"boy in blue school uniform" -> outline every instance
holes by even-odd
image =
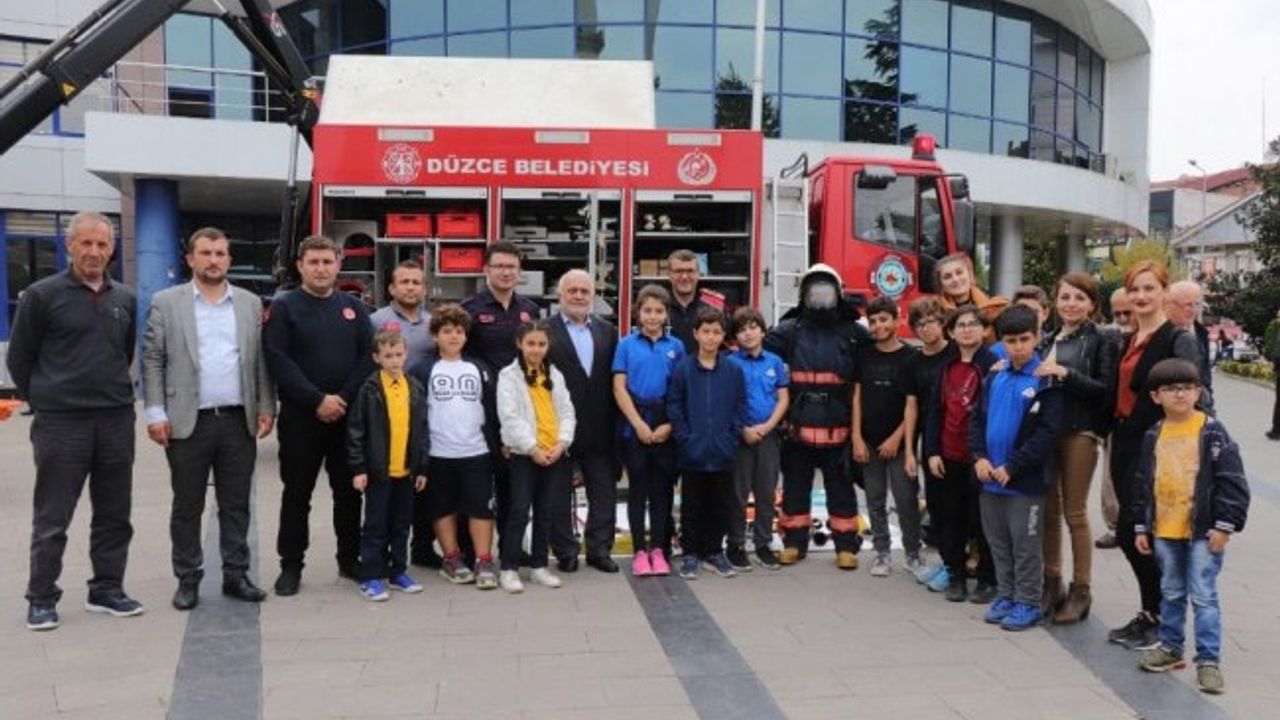
[[[779,356],[762,348],[766,327],[762,315],[751,307],[741,307],[733,314],[733,331],[739,349],[728,357],[743,370],[746,387],[746,401],[741,440],[735,462],[734,493],[730,516],[726,556],[736,571],[751,571],[751,565],[745,550],[746,513],[749,495],[755,498],[755,512],[752,524],[755,555],[761,567],[776,571],[780,566],[770,546],[773,536],[774,504],[780,469],[780,433],[777,429],[789,407],[788,373],[785,364]]]
[[[1011,631],[1026,630],[1041,621],[1040,605],[1043,588],[1042,534],[1046,480],[1046,461],[1062,427],[1062,391],[1035,373],[1041,361],[1035,352],[1039,339],[1036,311],[1018,304],[1004,310],[997,319],[997,330],[1007,357],[1004,367],[987,375],[971,421],[969,441],[975,462],[974,471],[983,488],[979,500],[982,526],[989,545],[996,576],[997,596],[986,613],[984,620]]]
[[[744,374],[740,367],[719,352],[725,336],[725,317],[717,308],[700,308],[695,316],[693,336],[698,346],[698,353],[682,360],[672,372],[667,391],[667,415],[671,422],[677,449],[677,466],[681,473],[681,540],[683,554],[679,575],[688,580],[697,579],[700,560],[722,577],[734,577],[736,572],[726,557],[723,546],[728,529],[733,493],[733,472],[745,415],[746,393]]]

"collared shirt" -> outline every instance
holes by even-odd
[[[778,401],[778,389],[788,387],[788,378],[786,368],[779,356],[766,350],[762,350],[754,356],[744,350],[739,350],[728,356],[743,370],[746,386],[746,416],[743,423],[748,427],[764,423],[771,417]]]
[[[372,313],[370,319],[374,334],[390,321],[398,324],[406,346],[406,368],[410,368],[422,361],[435,344],[429,330],[430,314],[424,307],[420,309],[417,320],[413,321],[404,316],[396,305],[393,303]]]
[[[193,288],[199,374],[199,405],[200,409],[243,404],[241,382],[240,355],[236,332],[236,320],[231,286],[227,286],[224,295],[214,303],[209,303],[193,283]]]
[[[590,377],[594,359],[594,340],[592,334],[590,316],[581,324],[575,322],[566,314],[561,313],[567,331],[579,361],[586,375]]]
[[[673,369],[686,355],[683,343],[666,332],[655,340],[650,338],[637,329],[619,343],[612,365],[612,373],[627,376],[626,388],[636,400],[642,402],[657,402],[666,397],[668,380]]]
[[[505,308],[496,298],[486,283],[478,292],[463,300],[461,305],[473,318],[466,346],[467,353],[487,363],[491,372],[495,374],[514,360],[517,352],[514,340],[516,330],[524,323],[538,318],[541,310],[533,301],[515,293]]]
[[[547,386],[547,376],[542,373],[538,373],[533,384],[529,386],[530,399],[535,412],[537,444],[538,448],[546,451],[557,445],[559,425],[552,397],[552,392]]]
[[[409,382],[403,374],[398,378],[393,378],[385,371],[379,371],[381,385],[386,399],[389,432],[388,477],[393,478],[403,478],[409,475],[407,464],[407,453],[409,437],[410,409],[409,400]]]

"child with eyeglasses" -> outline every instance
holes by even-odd
[[[1134,480],[1132,513],[1137,551],[1145,555],[1155,554],[1161,573],[1159,644],[1143,653],[1138,666],[1153,673],[1183,667],[1187,600],[1193,608],[1198,689],[1216,695],[1226,689],[1219,666],[1221,646],[1221,616],[1216,579],[1222,568],[1225,549],[1232,535],[1244,528],[1250,497],[1238,447],[1220,421],[1198,408],[1201,391],[1199,370],[1194,363],[1177,357],[1158,361],[1148,376],[1147,389],[1165,416],[1145,434]]]

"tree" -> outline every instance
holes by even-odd
[[[1213,278],[1208,286],[1210,307],[1235,320],[1249,335],[1256,346],[1260,347],[1280,305],[1280,164],[1249,165],[1260,190],[1260,196],[1238,213],[1239,222],[1254,233],[1253,251],[1263,267],[1260,271],[1235,273]],[[1280,137],[1269,143],[1269,157],[1280,156]]]
[[[1176,261],[1169,247],[1164,242],[1148,239],[1132,241],[1127,247],[1112,249],[1112,258],[1104,262],[1101,268],[1101,278],[1104,284],[1119,286],[1123,281],[1124,275],[1131,266],[1142,260],[1153,260],[1161,263],[1170,269],[1171,274],[1179,277],[1186,274]]]
[[[737,129],[749,129],[751,125],[751,87],[731,63],[727,72],[717,79],[715,102],[715,124],[716,128]],[[765,94],[762,99],[762,132],[767,137],[778,137],[780,127],[778,110],[775,97]]]
[[[1058,242],[1056,238],[1031,233],[1024,239],[1023,262],[1023,284],[1035,285],[1051,292],[1060,274],[1058,260]]]
[[[1257,257],[1266,269],[1272,273],[1280,271],[1280,163],[1272,163],[1259,165],[1249,164],[1254,179],[1259,185],[1261,194],[1258,200],[1247,205],[1240,213],[1237,219],[1254,233],[1255,240],[1253,249]],[[1269,143],[1269,155],[1273,157],[1280,155],[1280,137]]]

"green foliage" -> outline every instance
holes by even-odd
[[[1165,265],[1175,277],[1183,274],[1170,249],[1164,242],[1150,239],[1140,239],[1132,242],[1126,247],[1113,249],[1111,260],[1104,262],[1101,268],[1102,283],[1117,287],[1121,285],[1125,274],[1131,265],[1144,260],[1154,260]]]
[[[1206,298],[1210,314],[1231,318],[1245,330],[1256,347],[1261,350],[1264,339],[1269,332],[1274,335],[1275,330],[1268,327],[1273,324],[1280,305],[1280,277],[1274,272],[1264,270],[1259,272],[1243,272],[1214,275],[1206,286]]]
[[[1266,381],[1271,381],[1275,380],[1274,371],[1270,364],[1260,362],[1224,361],[1216,366],[1221,370],[1229,374],[1247,378],[1253,378]]]
[[[1262,352],[1265,358],[1273,358],[1276,344],[1280,339],[1280,319],[1273,319],[1266,328]]]
[[[1024,243],[1023,284],[1036,285],[1050,293],[1061,274],[1059,264],[1058,239],[1029,234]]]
[[[1280,272],[1280,164],[1273,163],[1268,165],[1249,165],[1253,175],[1261,190],[1261,195],[1258,201],[1250,204],[1239,213],[1239,220],[1255,234],[1254,251],[1264,267],[1273,272]],[[1269,143],[1270,157],[1276,157],[1280,152],[1280,137]]]
[[[1214,278],[1209,285],[1211,306],[1241,325],[1268,358],[1276,340],[1277,327],[1276,314],[1280,307],[1280,163],[1266,165],[1250,165],[1253,176],[1261,191],[1260,197],[1239,213],[1239,221],[1254,233],[1253,251],[1265,269],[1255,272],[1239,273]],[[1280,137],[1270,143],[1270,156],[1280,155]]]

